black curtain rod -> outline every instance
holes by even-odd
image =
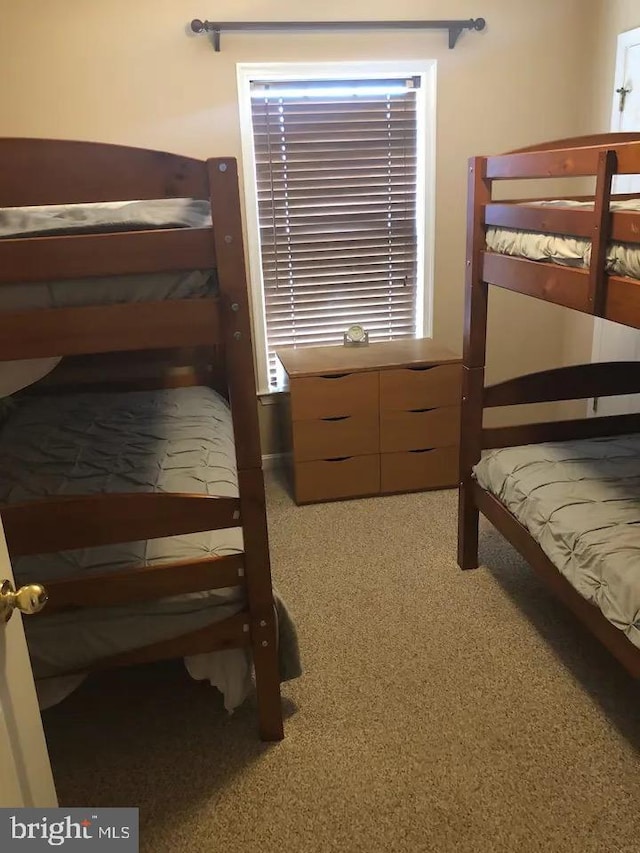
[[[458,20],[407,20],[385,21],[334,21],[228,22],[213,22],[194,19],[191,23],[191,28],[194,33],[211,32],[213,36],[214,50],[220,52],[220,39],[222,31],[259,31],[263,32],[284,31],[327,31],[368,29],[373,30],[408,30],[447,29],[449,34],[449,49],[454,48],[461,33],[465,30],[483,31],[487,23],[484,18]]]

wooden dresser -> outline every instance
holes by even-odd
[[[457,485],[461,384],[461,358],[429,339],[411,339],[371,344],[363,347],[334,346],[278,350],[277,354],[283,371],[286,392],[285,424],[290,452],[294,499],[300,504],[363,496],[452,487]]]

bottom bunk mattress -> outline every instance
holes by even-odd
[[[495,450],[486,454],[474,470],[478,484],[498,498],[527,529],[560,572],[583,597],[598,607],[609,621],[623,632],[634,645],[640,648],[640,434],[568,442],[548,443]]]
[[[22,502],[53,496],[115,492],[176,492],[237,498],[238,492],[231,414],[227,402],[211,388],[191,387],[156,391],[23,397],[9,406],[8,416],[0,434],[0,503]],[[245,604],[239,587],[192,593],[126,606],[90,609],[24,620],[33,667],[44,704],[51,704],[50,696],[68,692],[60,681],[52,692],[55,676],[87,667],[102,658],[197,630],[239,612]],[[17,583],[42,582],[92,571],[101,572],[205,556],[235,554],[243,551],[242,529],[234,528],[158,539],[16,558],[13,563]],[[216,671],[212,681],[226,693],[227,706],[238,704],[239,679],[225,691],[219,680],[227,680],[230,657],[239,662],[245,652],[236,649],[234,654],[213,652],[206,666],[201,656],[186,663],[196,678]],[[282,603],[278,609],[283,677],[299,675],[295,631]],[[240,675],[246,683],[246,671]]]

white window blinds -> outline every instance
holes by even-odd
[[[252,83],[252,115],[270,383],[275,384],[274,350],[281,347],[341,342],[344,330],[355,321],[365,326],[372,340],[413,337],[416,326],[416,278],[417,256],[416,217],[416,90],[420,78],[385,80]]]

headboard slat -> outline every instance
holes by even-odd
[[[4,138],[0,140],[0,207],[10,207],[55,204],[69,204],[102,201],[120,201],[185,197],[203,199],[209,199],[207,171],[204,161],[163,152],[101,143],[40,139]]]

